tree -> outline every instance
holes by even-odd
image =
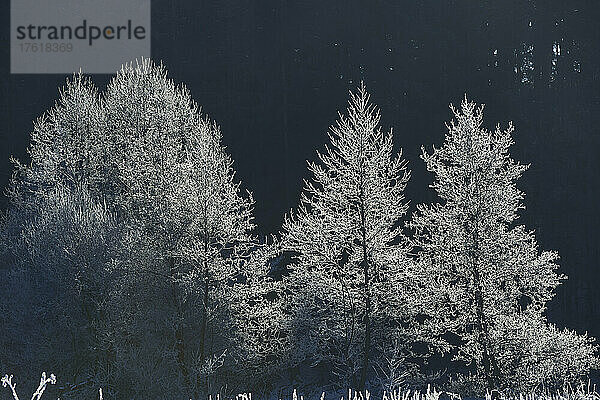
[[[460,111],[451,106],[455,119],[449,125],[443,146],[428,154],[423,148],[422,157],[429,171],[434,173],[435,179],[433,186],[443,203],[419,206],[409,225],[414,229],[414,244],[419,251],[418,256],[424,311],[428,318],[423,327],[444,351],[456,346],[455,359],[474,366],[476,377],[488,389],[510,386],[514,383],[515,368],[525,367],[515,360],[517,341],[533,340],[532,330],[515,330],[515,327],[545,327],[538,334],[572,337],[572,333],[558,332],[552,327],[546,328],[543,315],[548,301],[552,298],[556,287],[565,276],[556,274],[558,254],[554,251],[539,251],[534,233],[514,224],[522,205],[523,194],[514,183],[527,168],[509,157],[509,148],[513,144],[511,123],[504,131],[498,126],[494,132],[483,129],[483,109],[464,99]],[[586,372],[593,363],[593,348],[588,339],[568,340],[574,344],[586,367],[579,372]],[[552,356],[555,362],[570,354],[560,351]],[[450,334],[456,335],[457,340],[449,341]],[[527,362],[532,363],[536,357],[530,357]],[[534,365],[539,369],[541,361]]]
[[[146,59],[135,65],[125,65],[108,86],[103,98],[109,146],[112,156],[110,170],[115,172],[117,178],[113,193],[114,207],[132,238],[119,269],[132,276],[130,290],[154,292],[153,301],[163,298],[168,300],[158,318],[166,329],[173,327],[174,346],[167,342],[157,343],[158,348],[175,348],[177,366],[185,384],[197,394],[212,390],[215,369],[235,357],[236,345],[231,341],[233,325],[230,313],[230,281],[241,273],[250,250],[255,246],[256,240],[251,233],[254,227],[252,212],[254,202],[250,193],[243,193],[234,177],[233,163],[221,143],[221,134],[217,125],[201,114],[185,86],[177,86],[166,77],[166,70]],[[139,318],[145,319],[145,310],[137,316],[131,313],[132,325]]]
[[[104,205],[96,203],[85,189],[80,186],[71,189],[58,184],[52,191],[46,190],[43,196],[31,198],[26,205],[13,204],[4,222],[2,245],[4,252],[4,260],[9,262],[9,273],[2,279],[7,286],[3,313],[3,329],[12,345],[4,347],[6,359],[18,363],[15,367],[30,371],[32,365],[47,366],[61,370],[62,386],[81,382],[103,384],[108,382],[98,367],[107,360],[99,331],[102,326],[102,307],[110,279],[106,266],[113,255],[114,241],[120,235],[113,214]]]
[[[35,121],[28,150],[31,161],[26,166],[14,158],[15,172],[8,190],[9,199],[14,203],[19,201],[19,196],[35,196],[47,189],[52,190],[59,183],[70,187],[82,182],[94,197],[100,197],[103,188],[99,186],[106,181],[101,174],[105,172],[103,156],[98,150],[103,147],[102,143],[105,139],[104,132],[104,117],[98,92],[91,80],[80,73],[69,79],[60,91],[60,97],[54,106]]]
[[[390,339],[402,320],[410,311],[402,297],[402,288],[408,272],[407,241],[402,231],[402,220],[407,210],[403,192],[409,177],[405,162],[399,153],[393,158],[392,132],[383,133],[379,127],[380,113],[369,101],[369,95],[362,83],[357,93],[351,93],[347,117],[340,114],[338,122],[329,132],[330,144],[323,153],[318,152],[319,163],[308,163],[313,179],[306,182],[298,210],[285,218],[282,236],[282,250],[292,252],[296,255],[287,280],[288,289],[292,294],[293,327],[296,343],[303,353],[298,359],[308,359],[322,366],[330,366],[348,384],[363,389],[376,354],[376,349]]]
[[[595,354],[597,347],[593,345],[594,339],[585,334],[578,334],[574,331],[566,329],[561,330],[535,313],[523,313],[501,318],[497,322],[497,327],[492,333],[492,340],[501,355],[501,362],[505,385],[510,385],[511,389],[522,392],[528,392],[537,387],[542,387],[550,389],[563,389],[565,384],[580,383],[581,378],[586,376],[591,370],[600,368],[600,364]]]
[[[118,397],[177,397],[204,394],[228,383],[233,389],[246,382],[232,372],[248,353],[240,342],[250,346],[254,339],[241,321],[249,320],[264,331],[258,320],[263,303],[251,302],[252,292],[265,293],[273,284],[263,275],[265,257],[251,254],[259,245],[253,234],[252,195],[243,192],[235,177],[232,161],[223,146],[219,127],[200,112],[185,86],[176,86],[167,76],[166,69],[147,60],[123,66],[100,96],[90,81],[79,74],[67,83],[56,105],[36,122],[29,151],[32,162],[26,165],[18,162],[10,190],[10,209],[2,224],[2,257],[10,267],[1,271],[2,285],[11,295],[0,303],[2,326],[33,328],[28,333],[21,328],[6,339],[34,357],[37,362],[56,363],[56,373],[76,383],[101,384],[108,395]],[[262,356],[268,357],[270,343],[263,343]],[[90,397],[81,393],[61,393],[61,397],[77,396]],[[241,310],[253,311],[243,316]]]
[[[110,281],[105,268],[113,254],[120,233],[113,214],[99,194],[100,173],[94,151],[102,137],[102,116],[98,94],[93,84],[79,73],[66,83],[55,106],[35,122],[29,149],[31,163],[23,164],[15,160],[16,168],[8,190],[9,208],[2,221],[2,259],[6,269],[1,279],[7,294],[1,302],[3,324],[9,346],[3,346],[3,358],[24,371],[30,371],[31,365],[46,365],[60,368],[63,382],[77,383],[101,379],[97,366],[104,358],[98,332],[102,322],[102,302]]]
[[[282,280],[275,276],[273,269],[280,257],[281,247],[279,241],[275,240],[271,242],[266,241],[254,249],[242,273],[235,282],[232,288],[231,309],[236,328],[234,341],[240,350],[234,362],[236,368],[231,371],[235,376],[230,377],[230,382],[236,380],[244,383],[245,390],[252,389],[254,395],[261,391],[265,396],[277,383],[276,379],[288,368],[293,365],[293,353],[295,344],[289,332],[287,309],[289,295]]]

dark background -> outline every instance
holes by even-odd
[[[441,145],[445,131],[444,122],[450,120],[449,103],[459,104],[464,95],[486,105],[486,123],[489,128],[513,120],[517,129],[513,157],[532,166],[519,183],[527,195],[521,221],[536,232],[541,248],[560,251],[562,272],[570,275],[549,307],[550,321],[600,336],[600,235],[598,210],[600,189],[600,132],[597,124],[600,118],[600,11],[596,1],[462,0],[364,1],[158,1],[152,1],[152,57],[165,63],[175,81],[185,83],[205,112],[220,123],[228,150],[235,160],[239,178],[255,194],[258,229],[261,235],[277,232],[285,212],[297,204],[307,161],[327,142],[326,131],[346,105],[348,90],[356,88],[362,78],[381,110],[384,128],[394,127],[396,146],[401,146],[414,174],[406,193],[412,204],[436,201],[428,187],[432,179],[419,158],[420,146]],[[9,154],[24,160],[33,120],[52,106],[67,75],[10,75],[9,50],[9,0],[1,4],[0,93],[0,186],[4,188],[12,170]],[[102,90],[110,76],[96,74],[94,80]],[[560,45],[560,56],[553,53],[553,45]]]

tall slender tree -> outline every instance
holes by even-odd
[[[214,374],[214,367],[222,364],[236,344],[227,341],[230,331],[227,300],[228,282],[238,274],[249,251],[257,242],[251,233],[254,227],[252,214],[253,200],[250,193],[243,193],[234,178],[233,163],[221,143],[221,134],[217,125],[202,115],[185,87],[176,85],[166,77],[166,70],[147,59],[137,64],[124,66],[107,88],[103,97],[108,136],[113,156],[111,170],[116,171],[117,181],[114,189],[115,207],[123,222],[139,241],[133,246],[142,246],[153,255],[154,261],[150,265],[138,262],[131,252],[122,268],[135,273],[154,277],[154,285],[166,289],[162,284],[167,282],[174,326],[176,361],[185,383],[197,393],[211,389],[209,380]]]
[[[515,225],[519,210],[523,209],[523,194],[514,183],[528,167],[510,158],[509,149],[512,143],[513,124],[503,131],[499,126],[492,132],[483,127],[483,108],[465,99],[459,109],[452,108],[455,119],[450,122],[443,146],[428,153],[423,149],[422,158],[436,178],[432,186],[443,202],[431,205],[419,205],[410,225],[414,230],[414,244],[417,249],[423,300],[428,318],[424,325],[432,336],[439,339],[450,333],[458,336],[456,358],[474,366],[476,375],[488,389],[493,389],[514,384],[517,369],[530,367],[535,357],[519,357],[511,352],[516,342],[511,342],[510,337],[515,337],[515,330],[508,334],[511,326],[545,326],[544,311],[557,286],[565,277],[556,273],[558,254],[552,251],[540,251],[533,233],[521,225]],[[571,342],[579,353],[584,372],[593,364],[593,348],[587,339],[573,340],[573,335],[554,336]],[[534,340],[524,330],[518,340]]]
[[[379,128],[380,115],[362,83],[357,93],[351,93],[347,116],[340,114],[337,124],[330,129],[330,145],[317,155],[321,163],[308,163],[313,179],[306,182],[298,210],[285,218],[282,235],[283,249],[297,254],[287,282],[293,295],[296,339],[306,358],[317,364],[329,365],[344,379],[342,383],[363,389],[373,367],[378,348],[392,337],[401,320],[408,312],[399,295],[408,270],[407,241],[402,231],[402,220],[407,210],[403,192],[410,175],[400,154],[394,155],[391,131],[385,133]]]

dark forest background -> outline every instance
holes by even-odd
[[[184,82],[204,111],[221,125],[225,143],[236,164],[239,179],[255,194],[258,234],[275,233],[280,227],[284,213],[297,204],[303,178],[308,176],[306,164],[327,141],[326,130],[346,104],[347,92],[363,80],[381,109],[383,126],[394,128],[396,145],[403,148],[413,175],[406,192],[413,211],[415,204],[437,200],[428,186],[432,180],[419,156],[421,146],[441,145],[445,131],[444,122],[450,118],[448,103],[459,104],[466,93],[471,100],[486,104],[487,128],[513,120],[517,131],[513,157],[532,166],[520,181],[527,207],[520,221],[536,232],[541,248],[558,250],[561,256],[561,271],[569,276],[550,305],[549,320],[600,337],[600,231],[599,227],[600,163],[600,7],[597,1],[554,0],[456,1],[445,0],[391,1],[209,1],[157,0],[152,2],[152,58],[164,62],[175,82]],[[9,155],[25,160],[33,120],[53,105],[66,75],[11,75],[9,57],[9,1],[1,2],[0,59],[0,186],[4,189],[12,171]],[[110,75],[97,75],[92,78],[103,89]]]

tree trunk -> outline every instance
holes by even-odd
[[[201,330],[200,335],[200,361],[203,362],[205,357],[205,348],[206,332],[208,324],[208,315],[209,287],[209,283],[208,268],[206,267],[205,269],[203,301],[203,318]]]
[[[177,286],[175,282],[174,269],[175,271],[175,261],[173,257],[169,257],[169,272],[171,280],[171,287],[173,300],[175,304],[177,320],[176,322],[175,333],[177,360],[178,365],[184,378],[184,382],[189,386],[189,376],[185,362],[185,347],[183,337],[183,331],[180,320],[182,319],[182,308],[177,291]]]
[[[477,322],[477,328],[480,339],[480,343],[483,348],[483,357],[482,361],[484,369],[485,378],[489,389],[491,390],[496,389],[500,378],[500,371],[494,354],[491,348],[491,342],[489,334],[489,329],[484,312],[484,302],[480,274],[477,265],[477,260],[476,250],[472,253],[473,267],[473,273],[475,288],[475,299]],[[475,242],[475,247],[477,248],[477,242]]]
[[[482,360],[485,378],[489,390],[496,389],[500,379],[500,373],[496,359],[491,347],[491,342],[488,323],[485,314],[484,306],[483,289],[481,281],[481,276],[479,268],[480,261],[479,236],[479,227],[481,219],[479,211],[469,217],[468,222],[464,225],[465,230],[471,234],[471,240],[470,259],[475,289],[475,299],[478,339],[483,348],[483,356]],[[480,187],[477,185],[477,199],[480,199]],[[477,179],[475,174],[471,179]]]
[[[204,247],[204,253],[205,257],[204,262],[204,287],[202,307],[203,307],[203,317],[200,334],[200,354],[199,358],[201,364],[204,362],[206,355],[206,333],[208,326],[208,313],[209,291],[210,280],[208,264],[206,257],[208,257],[208,237],[205,232]],[[202,384],[200,374],[197,377],[197,388],[200,388]],[[206,382],[206,389],[208,389],[208,376]]]
[[[370,296],[367,288],[365,291],[366,300],[365,298],[365,313],[364,320],[365,328],[364,351],[363,367],[359,384],[359,390],[364,392],[367,377],[367,373],[369,364],[369,353],[371,338],[370,313]],[[365,281],[368,281],[368,276],[367,267],[365,267]]]
[[[371,329],[370,320],[371,302],[369,286],[369,269],[366,236],[366,222],[364,202],[364,191],[362,182],[361,181],[360,194],[360,205],[361,231],[362,241],[363,259],[362,261],[364,277],[364,283],[365,311],[364,317],[365,333],[363,355],[363,364],[358,388],[361,392],[364,391],[366,382],[369,363],[369,352],[371,343]]]

